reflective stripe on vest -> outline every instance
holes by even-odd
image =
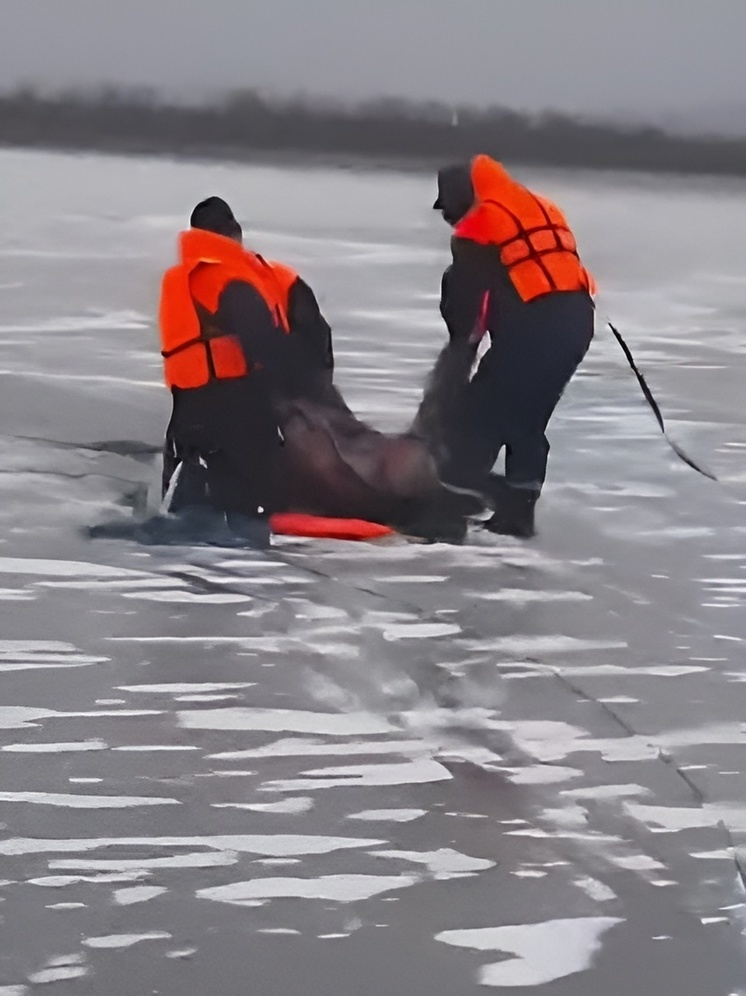
[[[513,180],[500,164],[486,156],[477,156],[472,165],[472,182],[476,197],[475,205],[455,228],[454,236],[486,245],[494,245],[499,251],[500,259],[521,299],[527,302],[548,293],[586,290],[592,293],[596,290],[593,279],[580,262],[575,239],[561,210],[550,201],[533,193]]]

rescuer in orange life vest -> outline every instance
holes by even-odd
[[[493,532],[529,537],[534,534],[534,509],[545,479],[549,448],[545,428],[565,388],[589,348],[594,328],[593,279],[579,261],[575,240],[559,207],[517,183],[497,161],[480,154],[469,165],[444,168],[438,173],[438,196],[434,205],[453,228],[452,263],[443,275],[440,309],[450,335],[450,349],[463,349],[466,342],[474,352],[470,378],[460,389],[446,427],[440,474],[444,484],[453,489],[480,493],[491,498],[497,510],[486,526]],[[490,472],[503,446],[505,450],[505,477]]]
[[[333,359],[330,328],[324,319],[311,289],[288,267],[269,262],[243,246],[243,232],[227,203],[216,196],[199,203],[191,215],[191,228],[179,236],[179,261],[163,278],[159,316],[166,383],[173,395],[173,412],[164,449],[164,492],[178,463],[191,470],[190,482],[178,485],[179,500],[171,509],[207,501],[227,517],[230,526],[239,534],[257,520],[266,523],[273,509],[272,472],[282,441],[273,409],[273,399],[308,393],[332,383]]]

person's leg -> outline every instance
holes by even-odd
[[[498,410],[496,417],[502,426],[506,447],[506,478],[499,484],[502,494],[497,513],[487,526],[494,531],[529,537],[534,531],[534,510],[545,481],[550,447],[545,433],[547,425],[566,387],[586,353],[593,335],[593,305],[586,295],[566,294],[549,297],[527,307],[520,324],[502,339],[497,359],[494,393]]]
[[[166,495],[174,473],[180,461],[177,455],[176,440],[169,434],[170,430],[170,426],[164,441],[162,456],[161,495],[162,500]]]
[[[214,441],[213,450],[203,455],[206,465],[208,490],[212,504],[221,511],[253,518],[267,518],[275,508],[274,482],[276,462],[279,456],[281,441],[271,404],[261,383],[253,374],[244,379],[227,383],[211,413],[210,435]]]
[[[509,441],[506,446],[505,473],[506,482],[513,487],[541,492],[545,479],[550,446],[544,431],[544,427],[535,423],[532,425],[524,422],[508,429]]]
[[[273,504],[269,477],[270,460],[267,448],[257,436],[252,435],[245,445],[228,445],[205,456],[208,493],[213,506],[224,513],[238,513],[251,517],[260,517],[270,514],[273,509]]]
[[[165,434],[162,457],[161,499],[165,497],[174,473],[180,461],[177,442],[175,436],[175,425],[177,421],[178,395],[178,388],[172,391],[172,412]]]
[[[550,447],[545,433],[552,414],[586,353],[593,335],[593,306],[587,295],[559,294],[548,298],[521,330],[514,355],[515,368],[522,373],[516,380],[523,383],[522,404],[512,404],[513,414],[506,437],[506,479],[513,486],[541,490],[545,480]]]
[[[252,375],[242,380],[213,382],[205,387],[181,393],[172,426],[172,433],[177,442],[177,453],[183,460],[184,486],[180,479],[177,489],[178,505],[207,503],[219,512],[265,518],[273,510],[273,464],[281,442],[266,393]]]
[[[211,447],[212,442],[205,429],[206,415],[212,401],[204,388],[192,390],[173,389],[173,412],[166,431],[163,450],[162,501],[168,499],[168,506],[164,511],[175,513],[185,508],[208,504],[205,467],[200,461],[201,450]]]

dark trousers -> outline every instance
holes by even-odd
[[[268,394],[257,374],[241,379],[216,381],[197,389],[173,389],[174,408],[166,437],[163,480],[164,493],[173,472],[181,462],[204,482],[207,501],[220,511],[256,516],[260,511],[271,513],[274,507],[274,479],[281,441]]]
[[[484,357],[474,378],[463,389],[453,423],[448,432],[447,463],[443,470],[444,481],[469,486],[480,483],[491,470],[501,450],[505,448],[506,482],[515,487],[540,491],[545,480],[549,447],[544,431],[565,388],[588,350],[593,334],[593,303],[586,293],[553,294],[516,307],[491,324],[492,347]]]

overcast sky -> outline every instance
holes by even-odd
[[[552,107],[574,111],[656,118],[668,112],[700,113],[708,108],[746,106],[746,0],[225,0],[0,0],[0,89],[28,80],[50,85],[88,84],[103,81],[154,85],[189,95],[252,85],[279,93],[301,91],[355,98],[378,94],[502,104],[529,109]]]

